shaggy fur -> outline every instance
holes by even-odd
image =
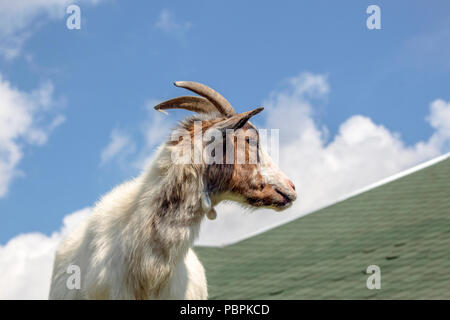
[[[271,161],[263,151],[258,151],[260,161],[256,164],[174,164],[170,155],[184,145],[184,141],[168,141],[159,148],[154,161],[140,176],[115,188],[97,203],[91,216],[63,242],[56,253],[50,293],[50,299],[207,299],[207,283],[203,267],[192,249],[193,243],[198,234],[201,221],[205,215],[212,212],[215,205],[222,200],[236,200],[251,206],[270,206],[278,209],[286,207],[296,198],[292,184]],[[203,115],[183,121],[175,130],[182,128],[192,131],[194,120],[203,120],[203,131],[219,124],[226,119]],[[70,275],[66,270],[72,264],[81,268],[81,289],[68,289],[66,283]],[[237,133],[253,127],[248,122],[245,127]],[[204,144],[193,147],[204,149]]]

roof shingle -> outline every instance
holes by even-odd
[[[450,158],[431,166],[333,205],[251,238],[224,248],[195,248],[206,270],[211,299],[450,299]],[[369,290],[366,286],[368,265],[378,265],[381,269],[381,289]]]

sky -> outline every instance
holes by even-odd
[[[241,112],[263,105],[266,109],[252,120],[259,128],[280,128],[280,167],[295,183],[300,196],[293,207],[281,214],[266,210],[249,212],[230,204],[218,206],[218,219],[203,223],[198,245],[222,245],[236,241],[254,232],[306,214],[374,182],[450,151],[450,3],[446,1],[348,1],[344,2],[330,1],[146,1],[134,2],[119,0],[0,0],[0,284],[0,298],[46,298],[54,251],[68,231],[89,215],[89,210],[101,196],[117,185],[139,174],[176,122],[189,114],[185,111],[171,111],[168,116],[155,112],[152,107],[161,101],[187,93],[173,86],[173,81],[186,80],[202,82],[218,90]],[[81,30],[68,30],[66,7],[75,3],[81,8]],[[381,11],[381,29],[369,30],[366,25],[368,5],[377,4]]]

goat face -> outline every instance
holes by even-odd
[[[289,207],[297,197],[294,185],[278,167],[272,160],[262,147],[260,141],[258,132],[251,122],[246,122],[242,127],[237,129],[233,128],[224,136],[225,144],[223,147],[223,159],[222,163],[216,163],[208,164],[205,175],[207,184],[207,188],[211,191],[212,195],[221,200],[232,200],[255,207],[269,207],[278,211]],[[224,127],[219,123],[210,128]],[[211,145],[217,142],[213,141],[209,146],[211,151]],[[221,146],[216,146],[217,151]],[[203,153],[208,157],[209,153]],[[243,114],[235,115],[238,117]]]
[[[277,210],[281,210],[290,206],[297,196],[294,185],[273,161],[266,151],[260,146],[259,136],[254,134],[257,130],[249,122],[237,135],[247,135],[248,130],[253,133],[255,139],[245,139],[246,148],[244,149],[246,164],[235,164],[233,181],[231,185],[231,191],[240,194],[247,203],[253,206],[258,207],[264,206],[273,208]],[[252,153],[258,154],[256,164],[250,162]],[[239,143],[236,149],[240,148]],[[243,140],[238,138],[237,140]]]
[[[196,130],[195,125],[197,118],[183,123],[182,128],[190,132],[188,137],[194,139],[194,149],[201,149],[202,158],[201,163],[205,170],[203,176],[206,191],[214,202],[218,202],[222,200],[232,200],[255,207],[269,207],[277,210],[282,210],[290,206],[297,196],[294,185],[278,167],[261,146],[258,132],[249,119],[264,109],[259,108],[243,113],[237,114],[227,100],[214,90],[204,85],[193,82],[176,82],[175,85],[186,88],[203,96],[204,98],[196,96],[185,96],[169,100],[158,105],[154,108],[160,111],[168,109],[179,108],[206,114],[199,126],[202,138],[200,143],[195,142]],[[172,144],[177,150],[183,146],[190,152],[192,146],[185,141],[181,143]],[[197,162],[190,157],[190,161]],[[212,143],[210,137],[214,137]]]

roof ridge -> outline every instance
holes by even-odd
[[[237,240],[219,245],[201,245],[201,247],[225,247],[230,246],[258,235],[265,232],[273,229],[301,218],[307,215],[309,215],[315,212],[334,205],[361,194],[411,174],[450,158],[450,152],[444,154],[404,170],[375,182],[341,197],[334,201],[330,203],[307,212],[304,214],[281,222],[261,229],[257,231],[249,233],[249,234]]]

